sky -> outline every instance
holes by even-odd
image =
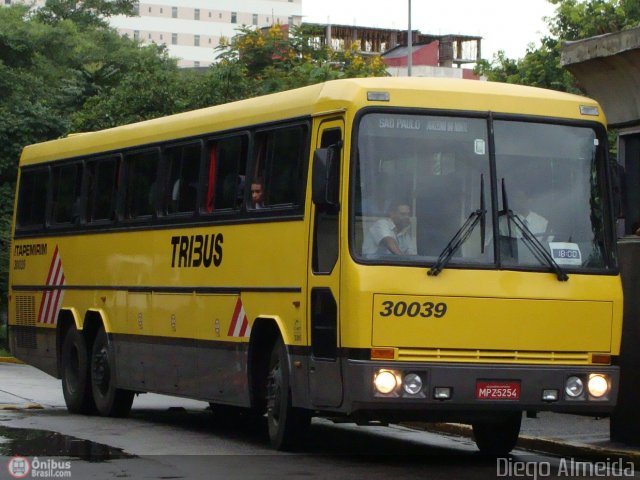
[[[412,29],[433,35],[456,34],[482,36],[482,58],[490,60],[495,52],[503,49],[508,57],[515,59],[524,57],[528,43],[540,44],[540,38],[549,31],[542,17],[554,15],[554,6],[543,0],[412,0]],[[327,23],[401,29],[406,29],[408,22],[408,0],[302,0],[303,21],[313,23]]]

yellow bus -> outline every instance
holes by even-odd
[[[113,416],[126,416],[136,393],[155,392],[209,401],[213,409],[266,415],[271,443],[277,449],[295,448],[308,430],[311,417],[322,416],[355,422],[452,421],[471,424],[480,451],[503,455],[515,446],[523,412],[549,411],[606,414],[616,405],[623,297],[617,263],[605,119],[598,104],[587,98],[546,90],[488,82],[417,78],[371,78],[341,80],[25,147],[21,155],[11,251],[9,332],[11,351],[22,360],[60,378],[68,411]]]

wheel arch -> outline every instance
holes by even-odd
[[[280,336],[286,344],[285,331],[282,327],[282,322],[279,317],[271,316],[263,316],[255,319],[251,329],[248,352],[248,373],[251,407],[261,411],[266,411],[266,382],[268,373],[270,356],[274,345]]]
[[[105,331],[108,333],[111,331],[109,322],[108,321],[108,317],[104,311],[100,309],[88,309],[84,318],[83,333],[90,350],[98,331],[101,326],[104,326]]]
[[[56,378],[61,378],[62,356],[62,345],[68,330],[73,327],[80,331],[81,327],[80,316],[75,308],[61,308],[57,316],[56,339]]]
[[[89,309],[82,320],[78,311],[74,308],[62,308],[58,315],[56,338],[56,369],[57,367],[56,377],[60,379],[62,344],[67,332],[70,328],[75,327],[84,336],[88,349],[90,350],[97,332],[101,325],[104,325],[106,331],[109,332],[110,328],[107,315],[100,309]]]

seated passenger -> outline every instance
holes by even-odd
[[[387,218],[382,218],[376,221],[365,233],[362,250],[363,255],[384,255],[388,254],[403,255],[417,255],[416,246],[411,227],[411,209],[407,202],[395,202],[390,207]]]
[[[260,209],[264,208],[264,182],[261,177],[257,177],[252,181],[251,188],[251,209]]]

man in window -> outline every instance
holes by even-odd
[[[363,255],[386,255],[390,254],[399,255],[417,255],[416,246],[411,227],[411,208],[407,202],[398,201],[391,204],[387,218],[383,218],[376,221],[369,229],[364,239],[363,246]]]
[[[253,181],[251,185],[251,205],[253,209],[260,209],[264,208],[264,180],[260,177],[256,177]]]

